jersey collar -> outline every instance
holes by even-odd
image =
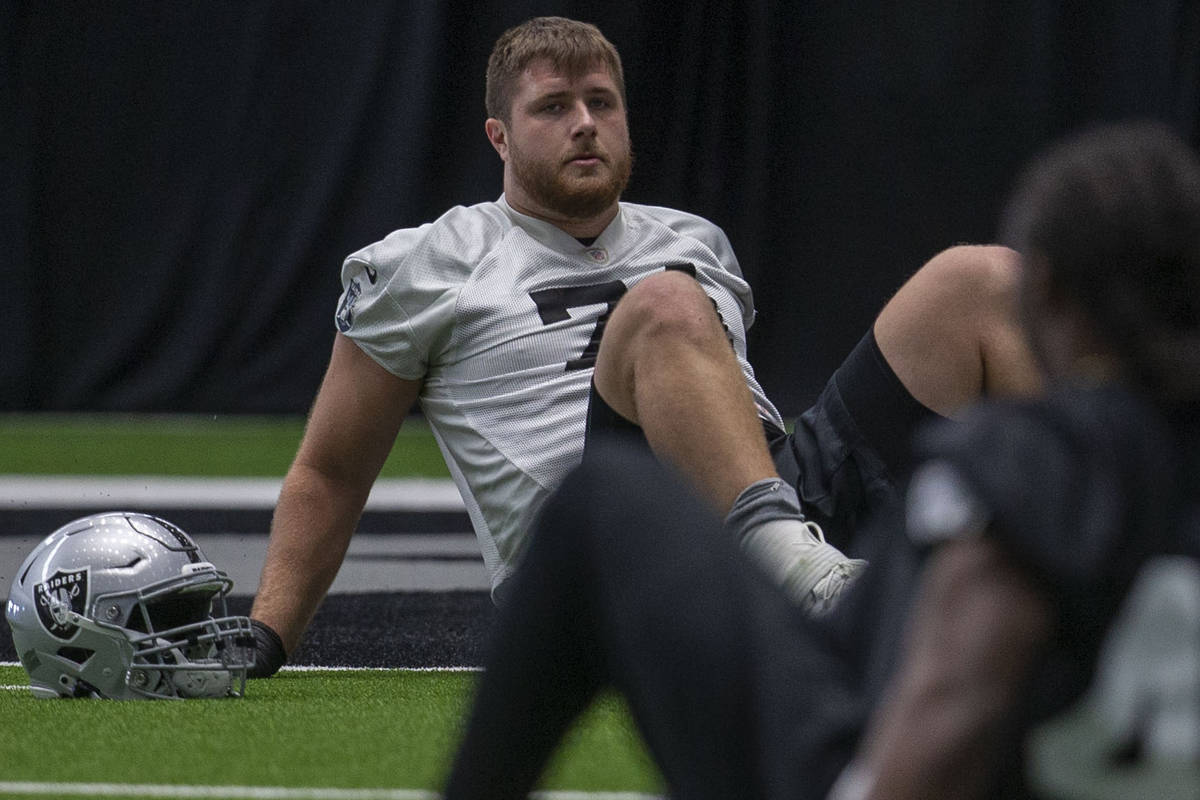
[[[598,264],[607,262],[611,255],[615,255],[626,230],[626,211],[624,203],[619,204],[618,213],[591,245],[584,245],[577,239],[548,222],[522,213],[512,208],[502,194],[497,202],[509,216],[512,222],[546,247],[569,256],[581,256]]]

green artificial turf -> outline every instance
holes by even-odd
[[[0,474],[143,475],[193,476],[283,476],[292,460],[303,433],[304,420],[298,417],[166,416],[25,414],[0,416]],[[427,424],[420,417],[408,420],[402,428],[392,452],[381,473],[385,477],[448,477],[448,472]]]
[[[222,797],[216,786],[350,787],[439,790],[457,742],[477,673],[389,671],[286,671],[269,680],[249,682],[246,698],[239,700],[167,702],[37,701],[26,690],[0,689],[0,784],[14,782],[135,785],[170,784],[202,787],[191,796]],[[303,433],[303,418],[248,417],[0,414],[0,474],[235,476],[283,477]],[[544,776],[543,789],[661,793],[661,782],[634,729],[624,703],[610,695],[597,702],[567,736]],[[428,425],[418,418],[407,421],[381,474],[385,477],[449,477]],[[19,666],[0,666],[0,686],[27,685],[26,675]],[[54,787],[32,794],[0,793],[0,797],[45,797]],[[103,797],[122,798],[107,786]]]
[[[325,671],[283,671],[270,680],[249,681],[245,699],[137,702],[37,700],[25,690],[0,689],[0,781],[308,787],[383,787],[439,791],[457,743],[477,672]],[[571,731],[544,778],[543,788],[595,791],[661,792],[661,782],[632,725],[626,707],[617,697],[603,696]],[[28,680],[20,666],[0,666],[0,685],[26,684]]]

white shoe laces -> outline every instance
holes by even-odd
[[[827,610],[845,587],[858,574],[856,559],[835,564],[827,574],[813,587],[812,592],[819,603],[818,610]]]
[[[811,610],[819,614],[830,610],[841,593],[861,571],[866,562],[859,559],[848,559],[833,564],[825,575],[813,585],[811,592],[815,602]],[[803,524],[807,532],[814,536],[817,541],[812,546],[822,545],[828,546],[822,528],[815,522],[804,519]]]
[[[839,597],[865,565],[865,561],[848,558],[837,548],[827,542],[823,531],[817,523],[807,520],[788,519],[768,522],[748,533],[741,542],[753,559],[757,561],[797,605],[808,613],[819,615],[832,609]]]
[[[815,522],[808,520],[802,520],[803,524],[807,531],[817,538],[819,542],[823,544],[826,543],[825,537],[822,528]]]

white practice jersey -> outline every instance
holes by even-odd
[[[782,419],[762,391],[746,358],[746,330],[754,316],[751,293],[723,231],[701,217],[670,209],[622,203],[617,217],[591,245],[585,245],[552,225],[514,211],[501,196],[498,201],[451,209],[435,222],[395,232],[347,258],[342,269],[343,292],[336,315],[337,328],[387,370],[400,378],[424,381],[419,404],[433,430],[472,520],[494,588],[511,574],[535,514],[546,497],[581,460],[593,364],[603,323],[622,294],[641,279],[670,267],[691,270],[720,311],[761,415],[782,429]]]

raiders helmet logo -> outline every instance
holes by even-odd
[[[78,626],[70,622],[69,611],[81,614],[87,609],[89,571],[85,568],[68,571],[58,570],[47,580],[34,586],[34,595],[38,618],[45,629],[52,635],[65,641],[71,639],[78,630]]]
[[[357,279],[351,279],[336,314],[336,325],[342,333],[348,332],[353,324],[353,315],[354,307],[361,293],[361,285]]]

